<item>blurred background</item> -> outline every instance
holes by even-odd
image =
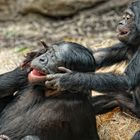
[[[13,47],[17,46],[20,47],[27,46],[29,47],[36,46],[36,43],[42,39],[45,40],[48,44],[68,38],[86,38],[91,39],[91,42],[96,40],[101,41],[107,38],[111,38],[115,37],[115,28],[117,23],[119,19],[119,16],[130,0],[0,0],[0,43],[0,47]],[[91,43],[88,40],[89,45]]]
[[[59,41],[71,41],[79,43],[85,46],[94,48],[101,47],[107,47],[117,42],[116,35],[116,26],[118,22],[121,17],[122,13],[130,1],[131,0],[0,0],[0,67],[0,73],[3,73],[12,69],[19,65],[22,60],[25,54],[30,51],[41,47],[40,40],[43,40],[49,45]],[[101,140],[129,140],[133,135],[140,127],[139,120],[127,114],[121,113],[118,109],[105,115],[97,117],[98,125],[98,129],[100,136]],[[116,66],[109,69],[105,70],[105,72],[112,71],[116,71]],[[122,72],[125,66],[125,63],[120,71]]]

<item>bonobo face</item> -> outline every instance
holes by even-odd
[[[123,18],[120,22],[117,28],[118,34],[118,39],[123,42],[129,45],[130,46],[136,47],[140,45],[140,0],[133,0],[128,7],[124,14]]]
[[[33,82],[37,82],[45,80],[45,76],[48,74],[51,74],[58,73],[58,67],[62,66],[72,70],[74,71],[83,72],[90,72],[95,70],[95,60],[91,51],[84,47],[79,44],[75,43],[67,42],[63,42],[55,45],[54,45],[47,50],[47,52],[34,59],[31,63],[31,66],[33,70],[29,73],[29,81],[33,83]]]
[[[63,53],[65,53],[65,50],[66,52],[68,48],[60,47],[56,46],[58,45],[54,45],[50,48],[49,48],[47,52],[34,59],[31,63],[31,67],[34,69],[30,72],[29,77],[29,81],[32,82],[32,83],[37,81],[37,82],[45,80],[45,76],[48,74],[50,74],[57,73],[58,71],[58,67],[60,66],[64,66],[63,61],[62,63]]]
[[[118,33],[117,35],[119,40],[125,43],[131,44],[134,40],[135,41],[137,35],[137,31],[135,23],[135,16],[132,10],[131,9],[127,9],[124,14],[123,17],[123,18],[119,23],[117,27],[117,31]]]

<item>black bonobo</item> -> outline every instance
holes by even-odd
[[[119,23],[117,29],[118,35],[117,35],[120,42],[119,44],[116,44],[111,47],[97,50],[93,54],[95,58],[96,64],[96,69],[106,66],[110,66],[111,65],[125,60],[129,63],[123,74],[119,75],[112,73],[100,73],[94,74],[90,73],[84,74],[86,73],[70,73],[62,75],[48,75],[48,80],[45,85],[50,89],[58,91],[71,90],[82,90],[80,89],[94,90],[105,93],[105,95],[100,97],[93,98],[93,106],[101,106],[101,108],[95,111],[99,114],[109,111],[116,106],[120,106],[124,110],[128,110],[135,114],[140,119],[140,0],[134,0],[128,7],[125,11],[121,21]],[[140,134],[138,131],[136,135],[133,139],[137,139]],[[96,101],[97,98],[101,100]]]
[[[91,51],[80,45],[75,43],[66,42],[62,42],[54,45],[41,55],[35,58],[31,63],[31,69],[28,75],[29,83],[25,84],[22,88],[18,89],[17,95],[6,106],[1,112],[0,119],[0,134],[6,135],[12,140],[28,140],[31,138],[34,140],[97,140],[99,139],[96,128],[96,122],[94,110],[90,101],[90,96],[91,92],[88,90],[82,90],[77,92],[73,91],[65,91],[61,94],[53,96],[49,96],[49,90],[45,86],[45,80],[47,74],[53,74],[58,72],[57,67],[61,66],[65,67],[74,71],[87,72],[91,72],[95,70],[95,61]],[[5,78],[8,73],[3,75]],[[18,79],[19,85],[21,79]],[[17,78],[16,76],[12,78]]]

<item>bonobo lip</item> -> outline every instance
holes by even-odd
[[[30,83],[34,83],[41,82],[45,81],[47,73],[43,71],[38,68],[33,68],[32,66],[32,70],[28,75],[28,79]]]
[[[130,32],[129,29],[125,28],[117,28],[117,35],[119,38],[123,38],[127,37]]]
[[[45,76],[47,74],[43,71],[41,70],[34,68],[36,69],[34,69],[30,72],[35,76],[40,76],[38,77],[42,76]]]

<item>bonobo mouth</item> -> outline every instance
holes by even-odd
[[[122,39],[127,37],[129,33],[130,32],[128,28],[120,28],[122,27],[119,28],[118,26],[117,31],[118,34],[117,35],[119,39]]]
[[[44,82],[46,78],[47,73],[43,71],[38,68],[32,68],[32,70],[28,75],[28,79],[30,83]]]

